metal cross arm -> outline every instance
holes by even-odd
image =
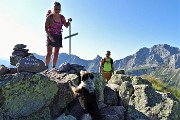
[[[66,39],[72,37],[76,35],[78,35],[78,33],[75,33],[69,36],[64,37],[64,39]]]

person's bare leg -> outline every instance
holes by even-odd
[[[54,52],[53,65],[54,68],[57,62],[59,53],[60,47],[55,47]]]
[[[48,68],[50,61],[53,47],[49,45],[48,47],[47,45],[47,54],[45,60],[45,64],[47,67]]]

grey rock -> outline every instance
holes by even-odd
[[[133,76],[132,79],[132,84],[135,85],[142,85],[140,84],[146,85],[144,84],[151,86],[153,85],[149,82],[149,81],[144,79],[141,77],[137,76]]]
[[[23,59],[19,60],[20,61],[16,64],[18,72],[29,72],[36,73],[44,71],[46,69],[45,64],[43,61],[36,58],[32,55],[30,55],[30,56],[22,58]]]
[[[119,118],[118,115],[107,115],[103,117],[102,120],[124,120],[124,118]]]
[[[107,84],[104,91],[104,103],[107,105],[115,106],[119,105],[119,94],[118,93],[120,86],[115,84]]]
[[[60,65],[58,70],[59,70],[60,73],[65,72],[69,74],[79,74],[81,70],[85,70],[84,66],[78,64],[74,64],[66,63],[66,62]]]
[[[8,70],[7,74],[13,74],[17,73],[17,68],[8,68]]]
[[[16,65],[19,61],[20,60],[24,57],[22,56],[10,56],[10,64],[14,66],[16,66]]]
[[[55,116],[59,114],[58,112],[59,112],[65,109],[68,105],[68,104],[72,102],[76,97],[72,91],[69,86],[68,81],[69,80],[73,81],[75,84],[79,83],[79,77],[75,74],[65,74],[67,73],[58,74],[57,72],[53,73],[54,72],[47,74],[48,78],[49,78],[57,83],[59,90],[53,102],[57,104],[52,104],[51,109],[53,112],[51,113],[55,115]]]
[[[17,44],[13,47],[16,48],[21,49],[26,48],[26,45],[22,44]]]
[[[123,75],[121,74],[115,74],[113,75],[112,75],[111,79],[107,82],[110,84],[114,84],[121,85],[123,81],[121,77]]]
[[[175,99],[164,93],[156,92],[151,86],[147,85],[134,85],[134,93],[131,98],[129,103],[128,112],[128,120],[139,119],[146,119],[161,120],[165,120],[163,119],[170,120],[175,120],[179,118],[180,116],[179,110],[180,102]]]
[[[67,109],[68,113],[66,114],[74,116],[77,120],[81,120],[84,116],[82,115],[86,114],[84,110],[81,106],[79,102],[78,98],[75,99],[69,104],[67,108],[68,110]]]
[[[6,66],[2,65],[0,65],[0,76],[3,75],[4,75],[8,72],[8,68]]]
[[[54,81],[50,81],[49,78],[43,75],[39,74],[35,74],[24,72],[20,73],[14,74],[7,74],[3,76],[0,76],[0,119],[17,119],[20,117],[25,117],[37,112],[46,106],[50,105],[51,102],[58,90],[57,85]]]
[[[104,104],[104,91],[106,84],[105,80],[104,79],[101,74],[97,73],[92,74],[94,75],[94,80],[93,78],[95,86],[97,95],[96,94],[97,98],[98,101],[97,101],[99,109],[106,107],[106,104]]]
[[[78,120],[76,118],[70,115],[67,115],[63,114],[56,119],[57,120]]]
[[[25,57],[29,55],[28,52],[28,50],[16,50],[12,52],[12,56],[21,56]]]
[[[111,78],[108,82],[108,83],[113,84],[121,85],[123,81],[127,81],[131,82],[132,81],[130,76],[128,75],[118,74],[114,74],[114,76],[113,74]]]
[[[10,56],[10,64],[14,66],[16,66],[16,65],[19,61],[20,60],[25,57],[29,56],[31,54],[27,52],[30,50],[28,49],[23,49],[26,48],[26,45],[22,44],[16,44],[13,49],[15,51],[12,52],[12,56]]]
[[[178,54],[172,55],[169,59],[169,65],[175,68],[176,69],[180,68],[180,53]]]
[[[119,89],[120,104],[120,105],[124,106],[124,107],[127,111],[128,107],[129,101],[131,97],[134,92],[134,90],[133,86],[130,82],[126,81],[122,83]]]
[[[91,118],[90,114],[84,114],[81,120],[92,120],[92,116]]]
[[[115,120],[124,120],[125,119],[124,115],[125,111],[125,108],[121,106],[110,106],[103,108],[101,111],[101,115],[103,116],[103,120],[112,120],[110,119]]]

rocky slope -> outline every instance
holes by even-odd
[[[80,70],[84,70],[83,66],[72,64],[62,64],[58,72],[39,73],[21,72],[13,74],[5,74],[0,76],[0,119],[5,120],[17,119],[20,120],[31,120],[35,119],[42,120],[81,120],[82,116],[85,120],[89,120],[89,115],[84,113],[81,108],[76,96],[75,97],[68,85],[68,80],[72,80],[77,85],[79,81],[79,74]],[[156,120],[171,120],[169,119],[178,120],[180,117],[179,109],[180,107],[180,102],[169,93],[161,93],[154,90],[151,85],[148,81],[136,76],[132,76],[120,74],[117,70],[107,85],[105,81],[101,75],[97,73],[93,73],[94,77],[95,75],[94,82],[97,93],[97,102],[101,112],[102,120],[136,120],[140,119],[149,120],[151,119]]]

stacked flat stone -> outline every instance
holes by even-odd
[[[19,62],[18,61],[25,57],[29,56],[31,54],[28,53],[29,49],[25,49],[26,47],[26,45],[22,44],[16,44],[13,49],[15,51],[12,52],[12,56],[10,56],[10,64],[14,66],[17,66],[15,65]]]

